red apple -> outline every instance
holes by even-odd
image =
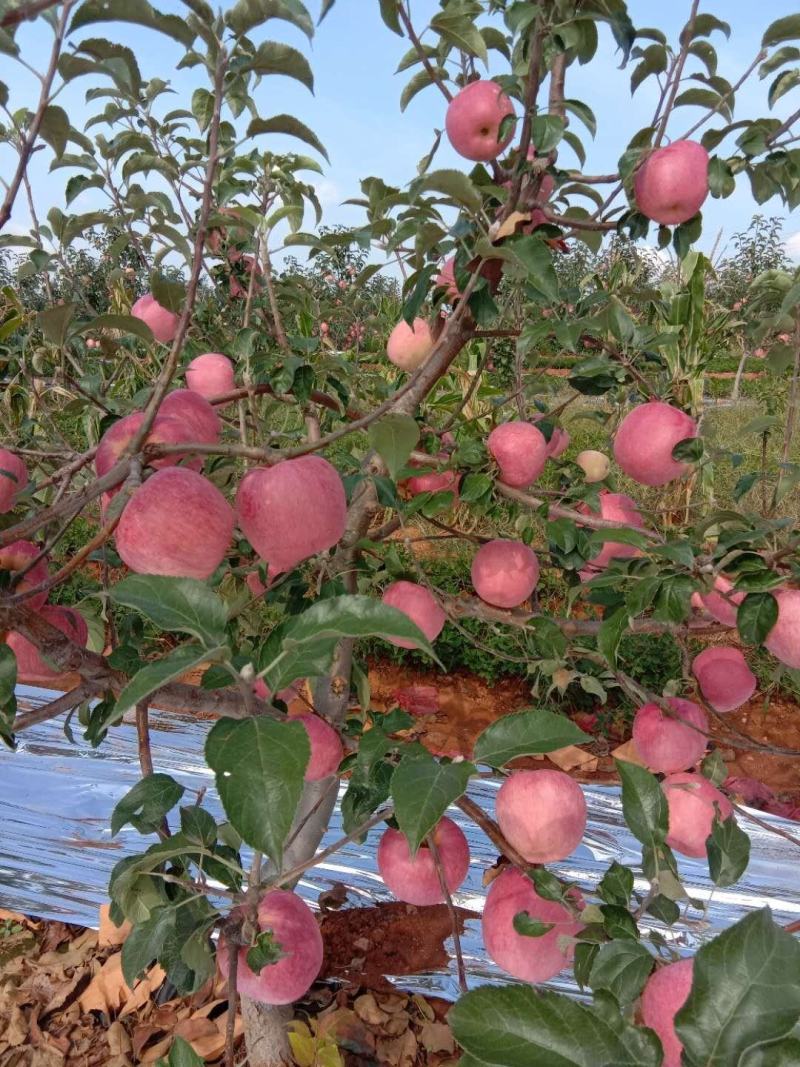
[[[213,406],[200,394],[189,389],[178,389],[167,394],[159,407],[159,416],[170,416],[182,421],[188,428],[192,435],[189,439],[195,442],[212,444],[218,441],[221,428],[220,420]]]
[[[485,80],[478,80],[470,83],[451,100],[447,110],[445,124],[448,137],[455,151],[469,160],[487,162],[499,156],[510,142],[513,135],[513,123],[501,139],[501,126],[505,118],[515,115],[511,101],[496,82]]]
[[[208,399],[214,397],[223,395],[235,389],[234,366],[224,354],[212,352],[199,355],[189,363],[186,373],[186,382],[189,389]]]
[[[471,568],[472,583],[479,597],[486,602],[497,607],[509,609],[519,606],[530,597],[539,580],[539,563],[533,550],[522,542],[497,539],[481,545],[474,556]]]
[[[637,206],[641,213],[662,225],[676,225],[687,221],[696,215],[707,197],[709,189],[708,180],[709,157],[705,148],[697,142],[689,140],[679,140],[666,147],[657,149],[649,155],[637,170],[634,179],[634,193]]]
[[[539,429],[531,423],[519,421],[501,424],[491,431],[487,439],[487,449],[498,464],[501,482],[516,488],[528,488],[544,470],[548,456],[548,443]]]
[[[404,321],[399,322],[392,330],[387,343],[387,356],[390,361],[404,371],[411,372],[426,362],[434,348],[434,343],[429,326],[423,318],[415,318],[412,327]]]
[[[629,527],[643,530],[645,523],[636,503],[627,494],[613,493],[603,490],[599,494],[600,511],[599,517],[617,523],[620,528]],[[630,544],[611,540],[604,541],[597,555],[590,560],[581,575],[589,579],[596,574],[607,568],[612,559],[632,558],[641,555],[641,550]],[[598,514],[583,503],[577,507],[582,513],[593,516]]]
[[[740,649],[732,647],[715,645],[705,649],[693,659],[692,670],[698,681],[700,690],[708,704],[720,713],[730,712],[745,704],[753,695],[757,686],[757,679],[750,669]]]
[[[800,590],[791,588],[777,589],[773,594],[778,604],[778,619],[764,641],[764,646],[783,664],[794,669],[800,668]]]
[[[240,948],[237,966],[237,987],[240,994],[265,1004],[276,1005],[289,1004],[301,998],[310,988],[320,971],[323,958],[323,942],[316,919],[307,904],[295,893],[277,889],[264,894],[258,906],[258,926],[263,931],[271,931],[275,941],[284,955],[277,962],[264,966],[257,975],[247,964],[247,948]],[[221,973],[227,980],[229,969],[229,949],[225,939],[221,936],[217,956]]]
[[[148,293],[137,300],[131,308],[131,315],[140,319],[149,327],[156,341],[163,343],[171,342],[174,338],[177,331],[179,316],[171,312],[158,303],[152,293]]]
[[[489,889],[483,909],[482,926],[483,939],[487,954],[500,967],[515,978],[532,983],[541,983],[553,978],[569,964],[574,953],[574,944],[565,943],[563,939],[576,937],[583,928],[564,904],[539,897],[531,880],[516,869],[509,867],[493,880]],[[517,933],[514,927],[514,917],[526,913],[531,920],[553,925],[551,930],[540,936],[528,936]]]
[[[455,275],[455,256],[450,256],[443,264],[440,272],[436,277],[434,281],[434,287],[445,289],[447,297],[451,302],[458,299],[462,294],[456,282]]]
[[[13,631],[7,635],[6,642],[14,652],[17,662],[17,676],[20,683],[38,686],[47,686],[54,681],[67,677],[47,663],[36,646],[20,633]],[[80,646],[85,647],[88,639],[88,628],[82,616],[75,610],[55,605],[45,605],[40,612],[41,616]]]
[[[742,602],[746,594],[744,592],[732,593],[734,582],[720,575],[715,579],[713,591],[705,594],[700,594],[700,599],[707,612],[717,621],[726,626],[731,627],[736,626],[738,605]]]
[[[668,845],[675,851],[691,857],[700,858],[706,856],[706,840],[710,836],[717,809],[722,820],[727,820],[733,813],[732,803],[706,778],[697,772],[679,772],[668,776],[660,783],[668,804],[669,832],[666,839]]]
[[[614,455],[618,464],[627,475],[639,483],[652,486],[660,486],[681,477],[689,468],[689,464],[672,459],[672,450],[680,441],[698,436],[698,426],[691,417],[681,410],[661,401],[651,400],[634,408],[626,415],[618,429],[614,441]]]
[[[319,716],[308,711],[290,712],[290,718],[300,722],[306,731],[310,745],[310,758],[304,776],[306,782],[323,780],[335,774],[344,756],[344,749],[339,735],[335,729]]]
[[[430,642],[434,641],[439,635],[445,624],[446,616],[440,604],[425,587],[408,581],[396,581],[388,586],[382,595],[382,602],[403,612],[416,624]],[[399,638],[389,638],[390,643],[398,647],[410,649],[415,647],[412,642]]]
[[[41,549],[30,541],[19,540],[0,548],[0,570],[10,571],[12,576],[27,566],[34,559],[39,556]],[[24,592],[32,589],[46,581],[49,575],[49,571],[46,558],[43,558],[33,566],[15,588],[17,592]],[[39,610],[46,602],[48,595],[46,591],[30,599],[25,603],[34,610]]]
[[[117,550],[128,567],[138,573],[204,579],[210,576],[223,560],[232,539],[234,524],[233,511],[224,497],[214,485],[196,472],[178,467],[168,467],[153,474],[133,494],[124,509],[115,535]]]
[[[513,772],[503,783],[496,797],[496,818],[506,839],[531,863],[546,863],[564,858],[572,853],[581,842],[586,826],[587,812],[585,799],[580,785],[562,771],[544,769],[540,770]]]
[[[668,715],[658,704],[649,703],[639,708],[634,719],[632,734],[637,751],[652,772],[666,773],[686,770],[694,766],[704,756],[707,749],[708,729],[708,718],[706,712],[693,702],[669,696],[666,700],[675,717]]]
[[[678,1011],[683,1007],[690,993],[693,975],[693,959],[688,958],[658,968],[648,979],[641,996],[642,1022],[659,1036],[664,1052],[662,1067],[680,1067],[683,1045],[676,1032],[674,1019]]]
[[[398,830],[389,828],[382,835],[377,852],[378,869],[385,884],[398,900],[420,906],[442,903],[444,897],[431,850],[423,843],[413,857],[405,835]],[[470,859],[468,843],[462,830],[449,818],[443,816],[435,827],[433,835],[448,889],[451,894],[459,888],[467,875]]]
[[[243,478],[236,497],[236,512],[239,525],[259,556],[267,562],[269,578],[292,569],[302,561],[330,549],[340,540],[345,531],[347,506],[344,488],[340,476],[333,466],[320,456],[304,456],[281,462],[271,467],[251,469]]]
[[[26,487],[28,479],[26,466],[22,459],[7,449],[0,448],[0,514],[4,514],[10,511],[14,506],[17,493]]]

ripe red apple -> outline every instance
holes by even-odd
[[[486,441],[488,450],[498,464],[501,482],[516,488],[528,488],[543,471],[548,457],[548,444],[540,430],[534,425],[528,422],[517,421],[501,424],[491,431]]]
[[[41,549],[30,541],[19,540],[0,548],[0,570],[10,571],[12,576],[25,567],[40,554]],[[50,574],[45,557],[33,566],[14,589],[21,593],[34,588],[46,580]],[[25,604],[35,610],[40,610],[48,598],[46,591],[30,599]]]
[[[8,512],[14,507],[16,495],[27,485],[28,478],[26,466],[22,459],[7,449],[0,448],[0,515]]]
[[[339,735],[335,729],[319,716],[308,711],[290,712],[290,718],[299,721],[303,726],[308,736],[310,747],[310,758],[304,776],[306,782],[323,780],[335,774],[344,756],[344,749]]]
[[[451,302],[457,299],[461,296],[461,292],[456,282],[455,275],[455,256],[450,256],[442,265],[441,270],[434,280],[434,287],[445,289],[448,298]]]
[[[94,466],[98,477],[103,477],[115,466],[124,451],[133,439],[144,421],[144,412],[135,411],[113,423],[100,440],[95,457]],[[178,418],[159,414],[155,419],[146,440],[148,444],[175,444],[195,441],[192,428]],[[157,469],[178,464],[183,460],[191,469],[199,470],[203,462],[202,457],[195,456],[189,460],[185,454],[174,453],[152,460],[150,466]],[[113,490],[110,495],[116,495]]]
[[[178,389],[167,394],[159,407],[159,417],[166,416],[173,417],[184,423],[193,435],[187,439],[200,443],[216,443],[219,438],[221,423],[214,408],[205,397],[189,389]]]
[[[740,649],[728,646],[718,646],[714,645],[705,649],[693,659],[692,670],[698,681],[700,690],[706,701],[718,712],[723,713],[735,710],[747,702],[753,695],[757,686],[757,679],[748,666],[743,654]]]
[[[177,331],[179,316],[171,312],[158,303],[152,293],[148,293],[137,300],[131,308],[131,315],[140,319],[149,327],[156,341],[163,343],[171,342],[174,338]]]
[[[585,799],[580,785],[562,771],[543,769],[531,771],[516,771],[506,778],[497,794],[496,803],[496,816],[504,837],[531,863],[545,863],[566,858],[581,842],[586,826],[587,813]]]
[[[500,140],[501,126],[505,117],[515,115],[511,101],[495,81],[479,80],[470,83],[451,100],[447,110],[445,124],[448,137],[454,149],[462,156],[473,161],[487,162],[499,156],[509,144],[513,135],[513,124]]]
[[[491,882],[483,909],[482,930],[484,945],[489,956],[498,966],[517,979],[533,983],[545,982],[554,977],[568,965],[574,953],[574,946],[559,939],[576,937],[583,928],[581,923],[576,921],[566,906],[556,901],[549,901],[539,896],[532,882],[516,868],[508,867]],[[551,930],[541,936],[527,936],[516,932],[513,926],[515,915],[526,913],[533,920],[553,925]]]
[[[247,964],[247,948],[240,948],[237,966],[237,986],[239,993],[259,1002],[272,1005],[289,1004],[301,998],[310,988],[320,971],[323,958],[323,942],[316,919],[307,904],[294,893],[278,889],[267,892],[258,904],[258,926],[263,931],[270,930],[284,955],[276,963],[268,964],[256,975]],[[217,958],[221,973],[227,980],[229,968],[229,949],[224,937],[220,937]]]
[[[403,320],[396,325],[391,332],[387,344],[387,356],[390,361],[404,371],[411,372],[426,362],[433,350],[434,343],[428,323],[423,318],[415,318],[412,326]]]
[[[406,480],[404,484],[409,493],[414,496],[427,492],[431,493],[448,491],[454,494],[454,507],[458,500],[458,489],[460,481],[460,475],[457,471],[448,470],[440,472],[433,472],[412,477]]]
[[[675,1016],[685,1003],[690,993],[693,975],[693,959],[687,958],[658,968],[648,979],[641,996],[641,1012],[644,1025],[655,1031],[661,1042],[664,1052],[662,1067],[680,1067],[683,1044],[677,1035],[674,1022]]]
[[[555,459],[562,455],[564,451],[568,448],[571,440],[570,434],[561,427],[554,428],[547,446],[547,457],[551,459]]]
[[[479,597],[486,602],[497,607],[509,609],[520,605],[529,598],[539,580],[539,564],[534,551],[522,542],[497,539],[483,544],[477,551],[472,561],[471,572],[472,583]]]
[[[377,848],[377,863],[380,874],[387,887],[398,900],[420,906],[443,903],[444,897],[431,850],[423,843],[413,858],[405,834],[389,827],[383,834]],[[450,818],[442,817],[433,831],[434,842],[438,851],[447,887],[451,894],[459,888],[467,875],[470,859],[468,843],[462,830]]]
[[[596,450],[585,450],[577,455],[575,462],[584,472],[586,482],[590,484],[602,481],[607,477],[610,470],[610,459],[604,454]]]
[[[55,680],[66,677],[47,663],[36,646],[20,633],[13,631],[7,635],[6,642],[14,652],[17,662],[17,676],[20,683],[37,686],[46,686]],[[88,627],[82,616],[75,610],[56,605],[46,605],[41,608],[40,615],[76,643],[85,648],[88,638]]]
[[[720,817],[724,822],[733,814],[731,802],[707,778],[696,772],[679,772],[668,776],[660,783],[668,804],[669,832],[666,839],[668,845],[675,851],[691,857],[700,858],[706,856],[706,841],[711,832],[715,816],[715,805],[719,810]]]
[[[249,471],[240,484],[236,499],[236,512],[239,525],[259,556],[267,562],[269,578],[290,570],[302,561],[330,549],[340,540],[345,531],[347,506],[344,488],[340,476],[333,466],[320,456],[310,455],[284,461],[268,468],[256,468]]]
[[[696,215],[708,195],[708,177],[709,157],[705,148],[697,142],[689,140],[681,140],[652,152],[636,172],[634,179],[634,193],[637,206],[641,213],[662,225],[676,225],[687,221]]]
[[[707,612],[717,621],[726,626],[732,627],[736,626],[738,605],[742,602],[746,594],[744,592],[732,593],[734,582],[720,575],[715,579],[713,591],[700,595],[700,599]]]
[[[168,467],[153,474],[133,494],[124,509],[115,535],[117,551],[128,567],[136,573],[205,579],[211,575],[223,559],[233,537],[234,519],[233,510],[218,489],[200,474],[180,467]]]
[[[613,493],[603,490],[599,494],[600,511],[599,517],[617,523],[622,527],[644,528],[645,523],[636,503],[627,494]],[[610,540],[604,541],[597,555],[590,560],[581,575],[591,577],[608,567],[612,559],[632,558],[641,555],[641,550],[630,544]],[[578,510],[588,515],[596,516],[598,514],[583,503],[578,506]]]
[[[764,641],[765,647],[781,662],[792,669],[800,668],[800,590],[791,588],[777,589],[773,594],[778,603],[778,619]]]
[[[668,697],[666,702],[674,714],[674,718],[669,715],[656,703],[648,703],[639,708],[634,719],[632,734],[637,751],[652,772],[667,773],[686,770],[694,766],[704,756],[707,749],[708,719],[706,712],[695,703],[678,698]]]
[[[440,635],[447,617],[441,606],[431,593],[423,585],[401,580],[390,584],[383,593],[382,602],[403,612],[416,624],[431,643]],[[398,647],[410,649],[415,647],[412,642],[399,638],[389,638],[390,643]]]
[[[186,376],[187,387],[192,391],[198,393],[207,399],[225,394],[235,389],[234,367],[230,360],[223,354],[214,352],[201,354],[192,360],[187,367]]]
[[[618,429],[614,441],[614,455],[618,464],[627,475],[639,483],[652,486],[661,486],[680,477],[689,469],[689,464],[672,459],[672,449],[682,440],[696,437],[698,432],[697,424],[688,414],[664,402],[651,400],[634,408],[626,415]]]

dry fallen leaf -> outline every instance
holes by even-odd
[[[367,993],[356,998],[354,1005],[354,1009],[359,1018],[364,1022],[370,1025],[382,1026],[390,1016],[379,1007],[375,997],[372,993]]]
[[[597,757],[575,746],[568,746],[548,753],[548,758],[562,770],[567,771],[577,768],[585,772],[592,772],[597,769],[598,761]]]
[[[117,953],[108,958],[92,979],[89,985],[80,998],[79,1002],[83,1012],[98,1011],[109,1016],[119,1014],[120,1018],[134,1012],[150,998],[164,981],[165,973],[160,967],[155,966],[138,982],[133,991],[129,988],[122,974],[121,961],[121,954]]]
[[[611,753],[612,758],[635,764],[646,769],[647,765],[641,757],[632,738],[617,748]]]
[[[449,1026],[445,1023],[435,1022],[425,1022],[419,1030],[419,1040],[428,1053],[439,1052],[451,1053],[455,1051],[455,1042]]]
[[[110,906],[105,904],[100,906],[99,913],[98,948],[122,946],[132,927],[126,919],[121,926],[117,927],[110,918]]]

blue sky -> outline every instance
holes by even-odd
[[[423,91],[401,115],[397,99],[410,73],[393,74],[409,43],[388,31],[380,19],[377,0],[338,0],[309,47],[303,34],[287,23],[270,22],[268,35],[298,47],[309,56],[316,78],[315,96],[289,78],[265,78],[255,94],[262,115],[291,112],[313,128],[327,147],[332,160],[322,179],[313,178],[325,210],[325,222],[359,223],[360,209],[340,205],[349,197],[358,196],[360,178],[377,174],[390,183],[403,185],[414,176],[417,161],[430,149],[435,129],[444,126],[444,100],[434,87]],[[570,67],[567,77],[567,95],[589,102],[598,119],[597,139],[584,138],[588,153],[587,171],[614,171],[620,153],[635,130],[649,123],[657,92],[654,80],[647,81],[632,99],[629,90],[630,68],[620,71],[609,31],[601,27],[600,58],[587,67]],[[720,0],[700,7],[727,19],[734,29],[729,43],[717,32],[712,39],[720,55],[719,73],[735,82],[755,56],[764,27],[776,18],[797,12],[796,0],[768,0],[758,5],[749,0]],[[181,47],[157,33],[124,24],[100,24],[79,32],[86,36],[104,36],[133,47],[144,77],[158,76],[169,80],[178,93],[169,106],[182,106],[201,79],[197,71],[174,71]],[[735,231],[745,227],[754,211],[787,216],[777,199],[759,209],[750,196],[749,183],[739,179],[735,195],[723,201],[707,200],[702,245],[708,249],[722,230],[722,247]],[[673,40],[686,18],[689,2],[631,0],[629,7],[636,25],[659,25]],[[36,200],[43,216],[53,203],[63,207],[63,187],[71,171],[58,170],[50,175],[38,159],[32,173]],[[73,82],[58,99],[79,129],[104,101],[86,105],[83,96],[90,83],[86,78]],[[756,74],[741,90],[737,99],[737,117],[770,114],[765,97],[770,79],[760,82]],[[39,23],[24,27],[18,36],[24,54],[42,65],[49,32]],[[14,105],[34,103],[34,78],[18,67],[10,78],[12,64],[3,59]],[[700,113],[686,106],[675,113],[668,132],[675,138],[689,128]],[[437,0],[412,0],[414,23],[420,29],[438,8]],[[800,260],[800,222],[787,217],[785,231],[791,252]],[[433,166],[469,167],[443,142]],[[773,112],[781,118],[797,107],[800,88],[781,99]],[[75,200],[72,211],[88,210],[97,205],[92,191]],[[289,139],[274,136],[269,143],[276,149],[306,150]],[[27,209],[21,199],[13,219],[15,228],[28,225]],[[162,11],[179,13],[184,9],[174,0],[161,3]],[[0,165],[6,174],[9,156],[0,149]],[[317,13],[319,0],[308,0],[312,13]],[[568,150],[563,161],[575,161]]]

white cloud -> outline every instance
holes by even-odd
[[[315,192],[322,208],[324,209],[339,205],[345,197],[336,183],[326,178],[324,178],[314,183]]]
[[[789,236],[785,241],[785,245],[787,252],[792,259],[796,261],[800,261],[800,231],[797,231]]]

